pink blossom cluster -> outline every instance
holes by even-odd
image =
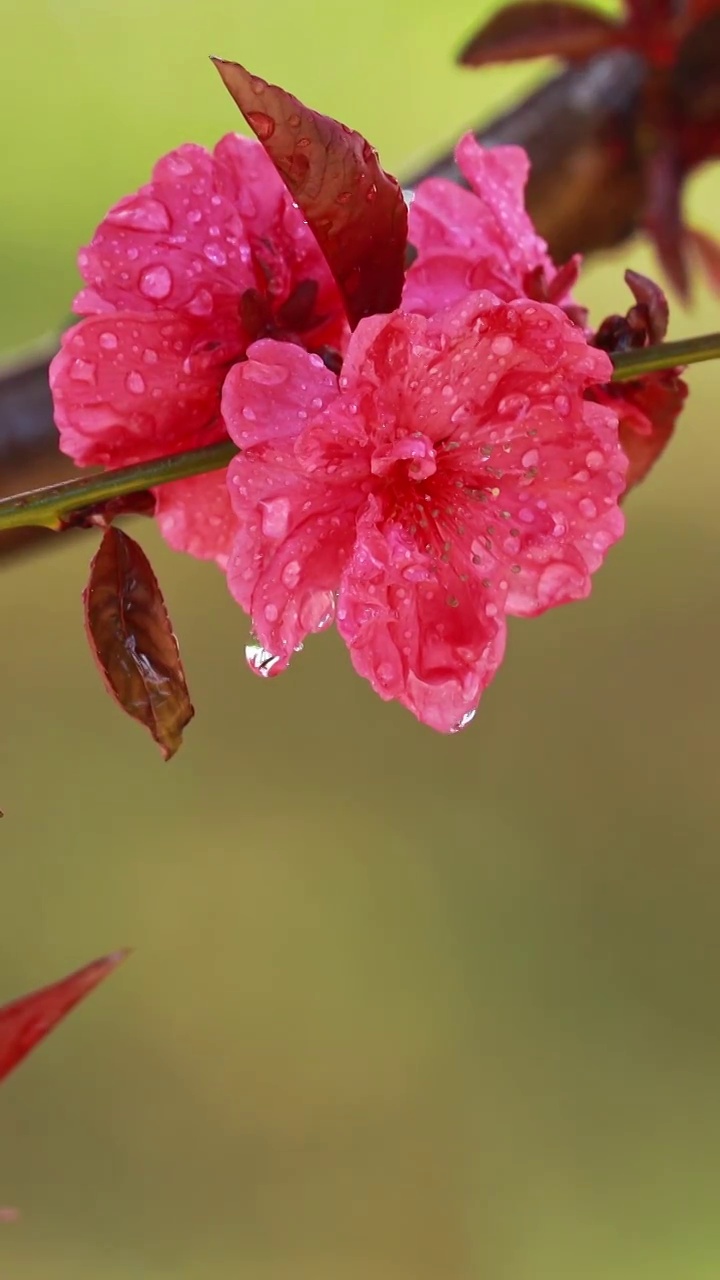
[[[351,332],[343,296],[309,225],[259,143],[229,134],[212,152],[185,145],[158,161],[150,183],[112,208],[78,259],[85,284],[74,303],[83,320],[66,334],[50,373],[62,449],[79,464],[117,467],[232,438],[240,451],[226,470],[170,483],[156,489],[156,516],[171,546],[220,564],[235,598],[250,616],[257,641],[250,663],[263,674],[283,670],[308,635],[336,624],[356,669],[384,699],[397,699],[425,723],[445,733],[468,723],[503,657],[508,616],[530,616],[588,595],[592,576],[624,529],[619,504],[628,465],[618,432],[619,405],[589,394],[612,377],[611,359],[594,344],[569,293],[578,264],[557,270],[524,209],[527,156],[517,147],[484,150],[470,135],[460,141],[456,156],[470,188],[432,178],[418,186],[409,213],[409,242],[417,251],[396,311],[363,317]]]

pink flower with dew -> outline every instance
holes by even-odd
[[[249,343],[268,335],[315,350],[344,348],[348,330],[339,293],[315,239],[260,144],[233,134],[224,137],[211,153],[193,143],[182,146],[157,162],[150,183],[112,208],[78,259],[86,286],[75,298],[74,311],[87,317],[64,335],[61,350],[52,363],[50,377],[62,450],[81,465],[124,466],[221,441],[227,434],[220,415],[221,388],[229,367],[243,358]],[[158,487],[156,513],[164,536],[173,547],[226,564],[234,525],[223,471]]]
[[[427,725],[450,732],[468,722],[503,656],[507,614],[531,615],[589,594],[591,576],[624,529],[617,499],[623,488],[626,462],[618,441],[617,414],[584,400],[585,389],[610,377],[611,363],[557,307],[520,300],[508,305],[486,291],[427,318],[400,312],[361,321],[350,340],[339,380],[317,356],[290,345],[260,340],[228,375],[223,392],[223,417],[242,453],[229,465],[228,479],[238,530],[228,568],[229,589],[251,618],[263,654],[253,654],[252,666],[264,674],[282,670],[310,632],[323,630],[335,620],[357,670],[384,699],[397,699]]]
[[[546,243],[537,233],[524,207],[524,193],[529,171],[529,158],[523,149],[514,145],[484,149],[470,133],[458,142],[455,159],[471,190],[441,178],[430,178],[418,184],[409,214],[409,240],[418,252],[407,276],[402,305],[406,310],[427,315],[465,298],[469,292],[488,288],[506,303],[523,296],[568,307],[570,316],[582,325],[586,313],[573,305],[569,292],[576,280],[581,258],[576,257],[558,271],[549,255]]]

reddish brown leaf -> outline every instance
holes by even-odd
[[[121,951],[95,961],[58,982],[34,992],[0,1008],[0,1080],[4,1079],[8,1074],[54,1027],[66,1015],[109,974],[127,955],[127,951]]]
[[[407,211],[399,183],[381,168],[376,152],[362,136],[331,118],[311,110],[286,91],[252,75],[237,63],[213,59],[228,91],[267,152],[312,229],[340,289],[350,323],[354,327],[363,316],[391,311],[399,305],[404,278],[404,259],[407,240]]]
[[[491,18],[462,49],[457,60],[463,65],[474,66],[500,62],[511,62],[535,57],[552,56],[568,61],[582,61],[609,47],[616,42],[618,27],[595,10],[555,0],[521,0],[502,9]]]
[[[91,646],[108,691],[128,714],[149,729],[167,761],[181,746],[182,732],[194,714],[187,687],[177,644],[158,583],[147,557],[135,541],[115,527],[110,527],[105,533],[91,566],[89,582],[84,594],[86,628]]]
[[[588,398],[608,406],[618,414],[620,442],[628,459],[627,483],[623,498],[645,477],[668,445],[689,391],[676,368],[649,373],[632,380],[611,383],[587,393]],[[617,314],[606,317],[595,335],[594,344],[610,353],[638,349],[661,342],[667,330],[669,315],[667,300],[662,289],[650,279],[634,271],[626,270],[625,280],[635,299],[635,303],[624,316]]]

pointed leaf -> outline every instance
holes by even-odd
[[[614,45],[618,37],[618,27],[595,10],[552,0],[521,0],[502,9],[485,24],[465,46],[457,59],[463,65],[476,66],[499,62],[509,62],[537,57],[552,56],[568,61],[582,61]]]
[[[399,305],[404,279],[404,259],[407,240],[407,211],[399,183],[381,168],[376,152],[362,136],[331,118],[311,110],[289,93],[256,77],[235,62],[213,59],[228,91],[267,152],[316,237],[343,296],[348,318],[353,328],[363,316],[394,310]]]
[[[128,714],[149,729],[167,761],[181,746],[183,730],[194,714],[187,687],[177,644],[158,583],[147,557],[135,541],[112,525],[105,533],[91,566],[89,582],[83,597],[88,638],[108,691]]]
[[[95,961],[56,983],[34,992],[0,1008],[0,1080],[4,1079],[8,1074],[53,1028],[78,1003],[98,985],[128,954],[124,951],[120,951]]]

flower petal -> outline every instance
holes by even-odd
[[[525,294],[525,278],[539,269],[551,278],[556,272],[544,241],[537,235],[524,207],[524,192],[529,166],[527,155],[520,147],[508,146],[484,149],[470,133],[461,139],[456,150],[456,160],[471,188],[469,192],[442,178],[429,179],[419,184],[409,213],[409,238],[419,254],[408,272],[402,306],[426,315],[460,300],[470,291],[488,289],[507,302]]]
[[[248,347],[247,360],[234,366],[225,380],[222,397],[222,415],[230,436],[241,449],[246,450],[256,444],[296,436],[311,416],[316,416],[337,393],[337,377],[324,366],[321,356],[310,354],[298,346],[269,339],[263,339]]]
[[[227,482],[227,468],[217,471],[157,487],[154,491],[156,498],[155,514],[163,536],[169,545],[198,559],[215,560],[222,569],[226,569],[237,528],[237,522],[231,505]]]
[[[126,313],[89,318],[63,334],[61,349],[49,368],[61,449],[80,465],[129,465],[223,439],[224,433],[219,414],[221,385],[234,352],[232,340],[208,342],[205,326],[193,317],[178,317],[167,311],[151,315]]]
[[[151,182],[116,204],[97,228],[92,243],[79,253],[79,267],[88,287],[75,299],[75,310],[81,314],[114,310],[153,311],[161,307],[207,318],[217,305],[235,305],[239,292],[256,284],[240,209],[236,206],[234,177],[203,147],[187,143],[159,160],[155,166]]]
[[[228,481],[236,520],[236,533],[228,568],[228,584],[235,599],[252,616],[255,633],[262,646],[285,666],[308,633],[324,629],[332,622],[341,570],[353,543],[355,514],[361,495],[346,487],[334,487],[301,472],[291,443],[282,443],[259,445],[230,462]]]
[[[343,573],[337,609],[338,628],[350,651],[354,667],[384,700],[397,699],[424,723],[442,732],[454,732],[472,717],[484,689],[495,674],[504,654],[505,629],[501,608],[476,579],[460,577],[449,563],[438,576],[435,564],[421,554],[401,526],[383,522],[379,502],[371,496],[359,520],[354,551]]]

